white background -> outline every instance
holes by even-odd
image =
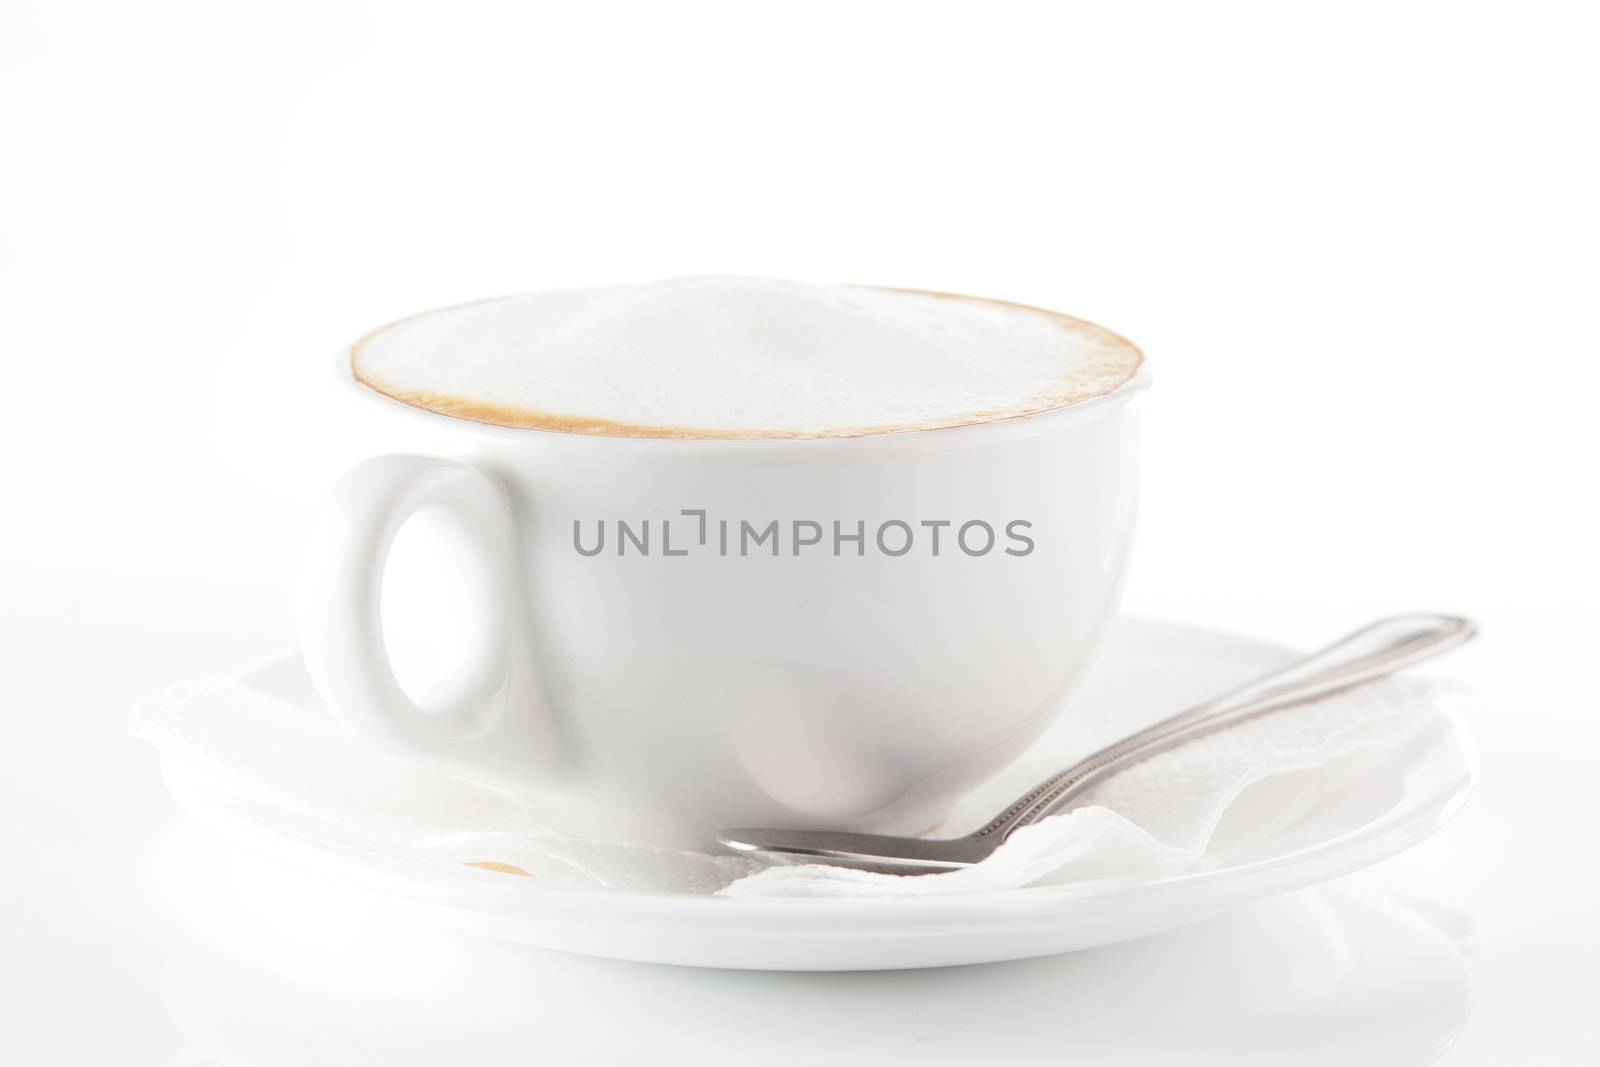
[[[184,928],[168,861],[206,847],[166,800],[151,753],[124,733],[130,703],[175,679],[221,672],[292,643],[288,589],[300,513],[329,477],[328,370],[337,347],[364,329],[423,307],[511,291],[722,271],[963,291],[1055,307],[1102,322],[1142,343],[1154,365],[1144,514],[1128,609],[1310,645],[1376,614],[1419,608],[1475,614],[1486,636],[1441,670],[1480,688],[1484,782],[1467,813],[1439,837],[1364,877],[1374,890],[1428,898],[1461,917],[1474,1006],[1447,1063],[1585,1063],[1600,950],[1593,829],[1600,796],[1595,462],[1600,453],[1597,23],[1583,5],[663,4],[658,5],[10,3],[0,9],[0,345],[5,492],[0,630],[7,712],[0,752],[1,1058],[13,1063],[210,1063],[163,999],[168,944]],[[961,973],[916,979],[941,1003],[959,1003]],[[1108,966],[1136,1004],[1141,972],[1113,954]],[[603,1005],[607,971],[582,971]]]

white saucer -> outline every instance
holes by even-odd
[[[439,918],[497,939],[595,956],[680,965],[777,970],[870,970],[955,965],[1037,957],[1127,940],[1186,925],[1237,904],[1334,878],[1403,850],[1440,828],[1461,807],[1474,781],[1477,760],[1470,737],[1458,720],[1441,713],[1403,745],[1352,767],[1338,787],[1273,818],[1240,821],[1246,833],[1219,829],[1203,871],[1158,878],[896,899],[734,899],[677,893],[544,886],[526,878],[309,838],[262,822],[231,803],[201,769],[169,756],[162,763],[174,797],[197,818],[291,862],[314,867],[337,879],[408,900]],[[1168,624],[1124,620],[1113,629],[1098,668],[1061,727],[1097,741],[1287,661],[1292,653],[1243,638]],[[263,688],[283,672],[263,671],[255,676]]]

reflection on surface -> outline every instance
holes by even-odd
[[[224,1067],[593,1064],[633,1061],[792,1064],[872,1062],[914,1056],[921,1063],[1227,1063],[1407,1065],[1433,1062],[1466,1022],[1468,998],[1465,970],[1452,943],[1416,910],[1337,886],[1262,902],[1215,920],[1143,941],[1053,958],[934,971],[814,974],[705,971],[580,958],[483,940],[425,922],[406,904],[239,858],[230,869],[186,871],[172,886],[188,935],[174,957],[167,988],[168,1007],[190,1044],[168,1067]]]

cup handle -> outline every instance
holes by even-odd
[[[508,786],[523,783],[555,754],[554,732],[541,691],[522,602],[515,520],[503,491],[487,474],[460,461],[421,455],[393,454],[371,458],[350,469],[332,486],[312,524],[296,578],[296,615],[304,660],[317,690],[336,715],[375,742],[462,774]],[[493,637],[485,643],[461,693],[442,709],[422,709],[405,693],[394,673],[384,639],[380,608],[386,563],[395,535],[414,514],[425,507],[441,507],[457,516],[493,576]]]

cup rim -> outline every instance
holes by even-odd
[[[510,441],[612,442],[622,446],[682,449],[708,448],[729,452],[779,448],[789,452],[798,448],[859,447],[867,443],[952,442],[974,434],[1035,431],[1086,416],[1096,416],[1145,392],[1151,385],[1149,360],[1135,343],[1107,328],[1060,312],[1007,301],[927,290],[900,289],[896,291],[975,300],[1023,308],[1086,323],[1134,351],[1139,361],[1132,375],[1109,391],[1036,411],[944,426],[893,428],[833,436],[724,436],[710,437],[583,433],[542,426],[509,426],[436,411],[394,397],[361,380],[354,374],[353,359],[356,349],[373,335],[419,315],[516,296],[512,294],[431,309],[391,321],[365,333],[340,349],[331,369],[345,388],[357,391],[367,403],[379,402],[388,410],[439,426],[449,424],[471,435]]]

